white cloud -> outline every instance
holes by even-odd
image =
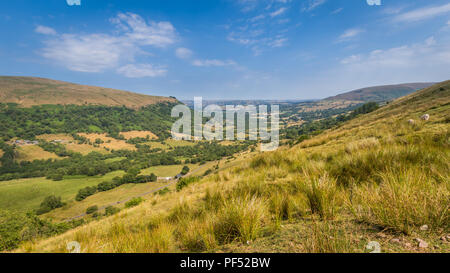
[[[130,13],[120,13],[117,17],[112,19],[111,21],[118,26],[121,30],[125,31],[125,36],[129,38],[130,40],[138,43],[142,45],[148,45],[160,47],[163,47],[174,43],[176,35],[174,26],[169,22],[155,22],[151,21],[147,23],[142,17],[136,14]]]
[[[280,15],[284,13],[285,11],[286,13],[287,8],[283,7],[281,8],[280,8],[277,10],[271,13],[270,14],[271,17],[275,17]]]
[[[81,4],[81,0],[66,0],[67,4],[70,6],[75,6],[73,5],[80,6]]]
[[[190,58],[193,54],[194,53],[190,50],[186,48],[179,48],[177,49],[176,49],[175,53],[178,58],[182,59],[186,59]]]
[[[341,41],[346,41],[356,37],[357,36],[363,32],[364,32],[364,30],[359,28],[352,28],[354,29],[349,29],[344,32],[344,33],[339,36],[338,41],[343,42]]]
[[[446,5],[437,6],[422,8],[403,13],[398,15],[394,17],[394,21],[403,22],[411,22],[423,20],[431,18],[448,13],[450,12],[450,4],[444,4]]]
[[[136,14],[128,13],[125,14],[121,13],[110,21],[117,26],[119,30],[115,35],[101,33],[99,34],[63,34],[59,35],[55,32],[55,37],[44,42],[45,46],[41,53],[46,58],[54,61],[72,71],[89,72],[102,72],[108,69],[114,69],[126,63],[134,62],[135,57],[145,53],[144,47],[150,46],[155,47],[163,47],[175,43],[176,37],[175,29],[170,22],[151,22],[147,23],[143,18]],[[151,69],[147,67],[141,65],[134,67],[137,74],[140,69],[140,74],[151,75],[148,71],[144,73],[142,71]],[[125,67],[131,70],[133,67]]]
[[[265,18],[265,16],[266,15],[263,14],[255,16],[248,20],[251,22],[255,22],[261,20]]]
[[[324,4],[325,4],[326,0],[309,0],[307,4],[302,9],[302,11],[307,12],[309,12]]]
[[[55,35],[58,33],[52,28],[40,25],[35,28],[35,32],[38,33],[46,35]]]
[[[125,77],[132,78],[154,77],[158,77],[166,75],[167,71],[166,69],[159,67],[154,67],[153,65],[149,64],[128,64],[117,69],[117,73],[124,75]]]
[[[288,39],[286,38],[279,38],[274,40],[269,43],[270,46],[275,48],[284,46],[287,43]]]
[[[211,59],[207,59],[205,60],[194,60],[192,64],[195,66],[203,67],[220,66],[232,66],[237,65],[235,64],[237,63],[232,60],[223,60]]]
[[[46,46],[43,50],[42,55],[47,58],[57,62],[72,71],[87,72],[101,72],[107,69],[117,67],[121,59],[128,55],[127,59],[131,59],[136,49],[133,45],[124,43],[121,39],[113,36],[97,34],[87,35],[75,35],[65,34],[55,39],[45,42]]]
[[[339,8],[334,10],[330,13],[333,14],[337,14],[343,11],[343,8]]]
[[[450,44],[439,44],[432,36],[421,43],[407,45],[386,49],[378,49],[366,54],[353,55],[341,60],[342,67],[339,68],[340,73],[344,73],[347,75],[352,75],[354,79],[370,81],[372,76],[372,81],[387,82],[399,82],[408,80],[417,81],[423,80],[427,78],[432,79],[442,75],[448,75],[450,72],[449,68],[450,62]]]

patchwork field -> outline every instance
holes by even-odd
[[[50,159],[56,159],[60,158],[60,157],[53,153],[45,151],[40,147],[36,145],[23,145],[25,146],[20,146],[16,148],[17,155],[16,156],[16,160],[20,162],[25,161],[41,160]]]
[[[130,131],[128,132],[121,132],[120,134],[124,136],[128,141],[128,139],[137,138],[146,138],[147,136],[151,139],[158,139],[158,136],[157,136],[153,133],[149,131]]]
[[[132,150],[136,150],[135,146],[131,144],[129,144],[122,140],[118,140],[110,137],[107,137],[106,134],[90,133],[91,134],[85,133],[81,133],[78,135],[85,137],[91,141],[94,144],[97,139],[101,139],[104,143],[99,144],[100,147],[117,150],[123,149]]]
[[[145,175],[149,175],[153,173],[159,177],[171,177],[175,176],[180,173],[184,165],[169,165],[167,166],[156,166],[145,169],[141,171],[141,174]],[[185,166],[188,166],[191,170],[197,167],[193,164],[188,164]]]
[[[25,211],[37,209],[45,197],[52,195],[61,196],[64,203],[74,199],[79,189],[89,186],[96,185],[104,181],[111,180],[116,176],[121,176],[125,172],[121,171],[109,173],[101,177],[87,177],[83,176],[66,178],[61,181],[54,181],[43,178],[20,179],[8,181],[0,182],[0,209],[5,209],[17,211]]]
[[[42,135],[35,137],[40,140],[44,140],[48,142],[55,141],[62,141],[61,144],[65,146],[67,150],[83,154],[84,155],[88,154],[93,151],[101,153],[109,153],[104,148],[100,147],[94,147],[93,145],[85,144],[79,144],[75,141],[71,135],[65,134],[44,134],[46,135]]]
[[[163,142],[158,142],[152,141],[144,143],[154,149],[155,148],[159,148],[165,150],[169,149],[173,147],[188,146],[194,146],[196,143],[192,141],[178,140],[170,139],[168,139]]]
[[[72,136],[67,134],[46,134],[42,135],[35,137],[40,140],[44,140],[48,142],[54,141],[57,140],[61,140],[65,142],[73,142],[74,140]]]

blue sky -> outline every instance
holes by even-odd
[[[81,4],[68,5],[67,0],[15,0],[3,5],[0,11],[0,75],[36,76],[84,84],[115,88],[156,95],[173,96],[182,99],[191,99],[196,95],[208,99],[308,99],[321,98],[361,87],[395,83],[448,80],[450,76],[450,3],[446,0],[381,0],[381,5],[368,5],[367,0],[155,0],[148,1],[136,0],[80,0]]]

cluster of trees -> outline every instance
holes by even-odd
[[[98,192],[102,192],[111,190],[124,184],[136,183],[142,183],[157,182],[157,176],[153,173],[150,175],[139,175],[140,170],[136,169],[131,169],[121,177],[114,177],[112,181],[108,181],[102,182],[96,186],[87,187],[80,189],[75,198],[76,201],[81,201],[94,194]]]
[[[59,156],[62,157],[66,157],[74,155],[75,153],[66,149],[64,145],[57,143],[53,143],[42,140],[39,140],[39,144],[38,145],[44,150],[48,152],[54,153]]]
[[[70,229],[83,224],[83,220],[74,221],[66,223],[53,223],[48,220],[39,218],[36,214],[32,212],[24,213],[0,210],[0,251],[4,251],[11,250],[18,247],[23,242],[39,238],[54,236],[62,233]]]
[[[36,213],[37,215],[41,215],[57,208],[63,207],[65,204],[61,201],[61,197],[57,197],[53,195],[51,196],[46,197],[40,205],[39,209],[37,209]]]
[[[324,119],[312,122],[308,122],[299,126],[294,126],[283,129],[281,133],[282,136],[287,139],[296,140],[300,142],[308,138],[313,135],[317,135],[323,131],[329,129],[342,123],[343,122],[353,119],[359,115],[369,113],[378,109],[379,107],[377,103],[373,102],[368,102],[358,107],[348,114],[347,113],[339,115],[336,117],[331,117]]]
[[[174,120],[171,116],[171,110],[176,103],[161,103],[144,107],[138,110],[131,109],[124,107],[119,107],[87,105],[82,106],[76,105],[44,105],[34,106],[30,108],[22,108],[10,103],[8,104],[0,104],[0,138],[4,140],[9,140],[15,137],[23,139],[34,139],[37,135],[59,133],[94,132],[107,133],[112,137],[119,137],[119,133],[124,131],[141,130],[149,130],[156,134],[160,139],[164,139],[170,136],[170,132],[171,125]]]

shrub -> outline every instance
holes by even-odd
[[[37,215],[41,215],[45,213],[49,212],[54,209],[59,208],[64,206],[64,204],[61,200],[61,197],[57,197],[52,195],[53,196],[50,196],[46,197],[40,205],[40,207],[36,212]]]
[[[113,183],[115,182],[110,181],[106,181],[104,182],[103,182],[97,185],[97,187],[98,191],[102,192],[103,191],[107,191],[115,188],[116,186],[117,188],[117,184]]]
[[[170,189],[166,187],[167,188],[162,189],[157,192],[155,192],[155,196],[156,194],[160,195],[164,195],[170,192]]]
[[[176,190],[179,191],[183,189],[185,187],[192,183],[198,182],[200,179],[199,177],[193,176],[195,177],[182,178],[177,182],[176,186]]]
[[[138,205],[143,202],[143,199],[140,197],[136,198],[134,198],[125,203],[125,207],[128,208],[134,207]]]
[[[97,192],[97,187],[95,186],[91,186],[93,187],[87,187],[79,190],[78,194],[76,196],[76,201],[81,201],[94,194]]]
[[[105,208],[105,216],[108,216],[113,215],[119,212],[120,210],[119,208],[111,206],[109,206]]]
[[[86,209],[86,214],[92,214],[98,211],[98,206],[96,205],[92,206],[91,206]]]
[[[184,166],[182,169],[181,174],[184,175],[188,174],[190,170],[188,166]]]

